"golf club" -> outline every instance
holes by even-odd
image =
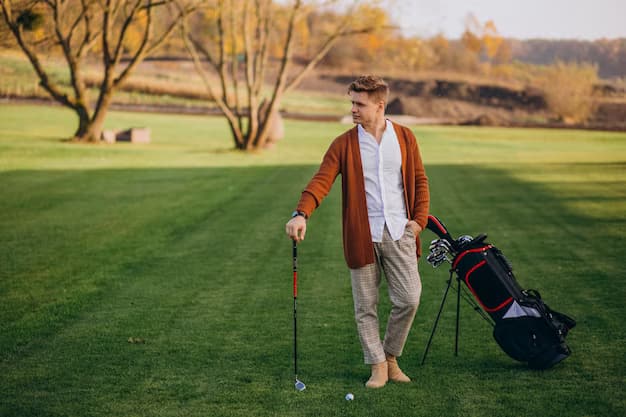
[[[453,256],[452,251],[451,245],[444,239],[438,239],[432,241],[429,247],[430,252],[427,258],[427,262],[431,264],[435,268],[439,267],[443,263],[446,261],[452,263],[449,254]]]
[[[297,244],[296,240],[293,240],[293,309],[294,331],[294,364],[295,382],[295,386],[296,390],[301,391],[305,390],[306,386],[303,382],[298,379],[297,354]]]

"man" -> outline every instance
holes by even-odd
[[[328,193],[338,173],[342,175],[343,239],[345,259],[350,270],[356,322],[366,364],[371,365],[371,376],[365,385],[369,388],[381,388],[390,380],[397,382],[411,382],[398,365],[396,358],[401,355],[418,306],[421,292],[421,283],[416,262],[420,253],[419,234],[426,226],[429,207],[429,192],[428,183],[415,137],[409,129],[385,119],[385,108],[389,94],[389,88],[382,78],[374,76],[362,76],[350,84],[348,91],[352,104],[352,117],[356,126],[336,138],[329,147],[318,170],[304,190],[296,209],[286,226],[287,235],[298,242],[304,239],[306,231],[306,221]],[[386,276],[392,307],[383,342],[380,338],[377,310],[381,271]]]

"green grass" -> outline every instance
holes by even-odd
[[[453,357],[454,301],[448,302],[426,366],[418,365],[445,286],[446,271],[420,263],[424,288],[421,306],[401,363],[415,382],[372,391],[362,388],[369,371],[364,365],[353,319],[349,276],[341,254],[339,186],[335,188],[310,221],[306,241],[300,246],[299,337],[300,376],[309,388],[300,394],[293,389],[291,263],[289,242],[284,235],[284,223],[331,139],[347,126],[287,121],[287,136],[272,152],[244,155],[232,151],[224,120],[217,118],[111,113],[107,123],[110,127],[149,126],[154,136],[151,145],[80,145],[64,142],[74,129],[73,115],[61,108],[0,106],[0,401],[0,416],[513,416],[625,416],[626,404],[623,395],[626,345],[623,260],[626,231],[626,134],[576,131],[421,127],[416,128],[431,184],[432,212],[441,217],[455,235],[484,233],[510,257],[521,285],[539,289],[550,306],[574,316],[579,321],[568,340],[574,355],[548,372],[529,371],[503,354],[492,339],[488,324],[462,304],[460,356]],[[383,296],[380,322],[385,322],[389,304]],[[342,399],[348,391],[356,394],[353,403]],[[145,339],[143,344],[128,343],[130,337]]]

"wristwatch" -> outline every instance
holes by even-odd
[[[297,210],[293,212],[291,217],[293,218],[299,216],[301,216],[307,219],[307,217],[305,213],[301,211]]]

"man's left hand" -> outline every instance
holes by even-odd
[[[409,220],[407,224],[412,230],[415,236],[419,236],[418,235],[422,230],[422,229],[419,224],[415,221],[413,220]]]

